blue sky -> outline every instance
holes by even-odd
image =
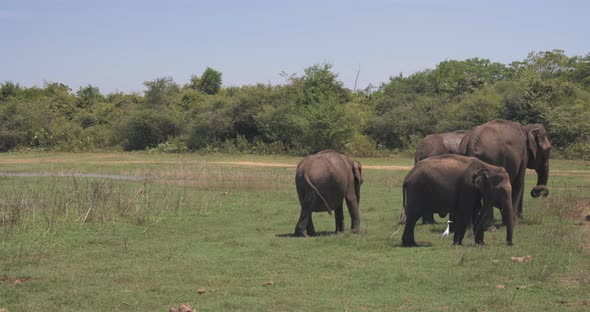
[[[590,54],[590,29],[587,23],[590,16],[590,1],[563,0],[559,1],[396,0],[338,1],[327,0],[269,1],[150,1],[0,0],[0,82],[13,81],[25,86],[43,86],[44,82],[63,82],[74,89],[90,84],[98,87],[104,93],[116,91],[143,92],[143,82],[170,75],[179,84],[187,83],[193,74],[200,75],[207,66],[222,71],[224,86],[261,83],[284,84],[280,72],[301,73],[306,66],[330,61],[345,86],[353,88],[356,71],[360,68],[359,87],[364,89],[369,83],[377,85],[400,73],[406,75],[429,68],[444,60],[478,57],[504,63],[525,59],[529,52],[562,49],[570,56]]]

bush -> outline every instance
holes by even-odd
[[[20,141],[22,141],[23,135],[20,133],[8,131],[0,131],[0,152],[6,152],[11,150],[17,147],[18,146]]]
[[[367,157],[372,157],[376,156],[376,143],[370,138],[364,135],[356,133],[352,138],[351,141],[344,145],[343,151],[344,153],[352,156]]]
[[[185,142],[179,137],[175,137],[170,139],[163,143],[158,144],[157,148],[153,149],[159,152],[166,153],[184,153],[188,152],[188,148]]]
[[[583,142],[577,142],[571,145],[566,148],[561,152],[561,156],[566,159],[575,159],[590,160],[590,141],[587,141]]]
[[[118,132],[119,139],[122,145],[125,150],[143,150],[147,148],[152,148],[156,147],[161,143],[166,142],[169,138],[177,136],[181,130],[179,118],[177,118],[169,111],[160,111],[149,109],[137,111],[127,119],[122,121],[119,127]]]

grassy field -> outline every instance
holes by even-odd
[[[398,218],[401,211],[401,184],[413,160],[406,158],[360,159],[365,167],[361,204],[361,234],[331,235],[335,228],[333,216],[323,213],[314,214],[315,229],[323,235],[312,238],[291,238],[300,210],[294,186],[294,167],[300,158],[279,156],[118,153],[12,153],[0,155],[0,173],[31,173],[26,177],[0,176],[0,307],[10,311],[165,311],[182,303],[189,303],[200,311],[585,311],[590,310],[590,225],[583,219],[590,211],[590,162],[553,160],[549,185],[552,194],[542,200],[525,197],[524,216],[515,229],[514,247],[505,246],[505,229],[486,234],[486,246],[475,246],[470,235],[461,247],[452,246],[452,239],[440,239],[445,224],[417,226],[416,238],[425,248],[402,248]],[[137,180],[123,180],[82,175],[99,173],[142,177]],[[536,178],[535,174],[527,176],[527,189],[531,188]],[[531,261],[515,262],[510,258],[532,256]],[[345,226],[350,227],[350,217],[345,213]]]

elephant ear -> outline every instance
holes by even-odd
[[[353,161],[352,164],[353,175],[360,185],[361,184],[363,183],[362,169],[362,165],[357,161]]]
[[[488,179],[490,172],[490,170],[486,168],[482,168],[473,174],[472,178],[472,182],[478,189],[483,195],[486,190],[487,188]]]
[[[531,128],[527,133],[527,142],[528,148],[531,154],[533,159],[536,159],[537,153],[537,148],[538,144],[536,139],[537,135],[540,130],[540,128]]]

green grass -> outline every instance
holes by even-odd
[[[204,311],[585,311],[590,303],[590,264],[587,247],[588,225],[580,219],[589,211],[590,183],[588,175],[550,177],[551,194],[545,199],[525,198],[525,218],[515,228],[514,247],[505,246],[505,229],[486,234],[486,246],[474,246],[472,236],[465,238],[465,247],[452,247],[452,240],[439,238],[445,225],[417,226],[416,239],[429,247],[401,248],[401,227],[397,223],[401,209],[401,183],[407,171],[366,170],[361,202],[361,234],[330,235],[334,230],[334,218],[326,213],[314,213],[315,230],[326,234],[315,238],[290,238],[299,214],[293,168],[240,167],[210,163],[214,161],[255,161],[296,164],[299,158],[243,155],[149,155],[144,153],[80,154],[0,154],[0,172],[89,172],[150,175],[150,180],[136,182],[76,177],[0,177],[0,274],[8,277],[0,286],[0,307],[12,311],[164,311],[185,302]],[[392,157],[387,159],[362,159],[363,165],[409,165],[410,159]],[[561,170],[587,170],[589,164],[582,162],[552,161],[552,167]],[[510,257],[532,255],[533,261],[514,263]],[[6,163],[7,159],[27,160],[24,164]],[[527,189],[534,184],[535,175],[528,175]],[[350,217],[345,213],[346,226],[350,226]],[[205,288],[207,292],[199,296],[198,288]],[[12,285],[18,277],[25,282]]]

